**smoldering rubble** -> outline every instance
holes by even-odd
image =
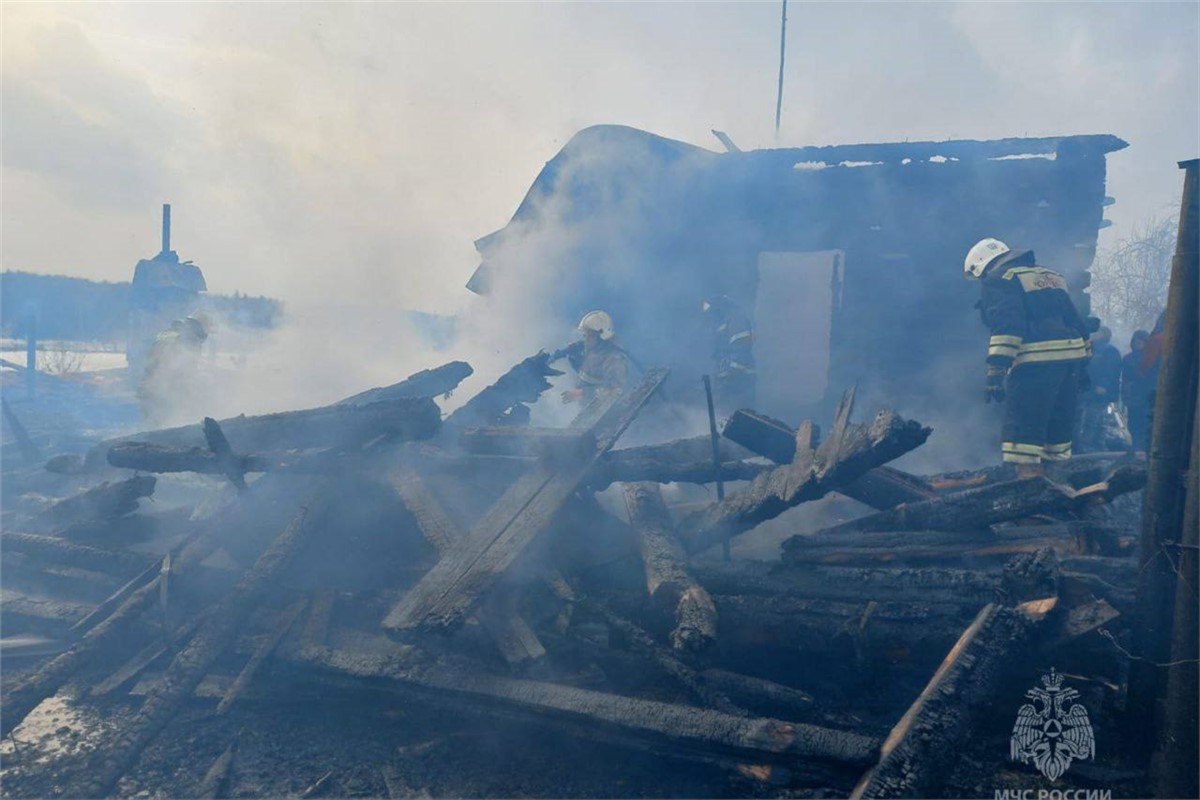
[[[531,427],[528,412],[558,373],[541,353],[530,356],[445,417],[436,403],[473,372],[455,361],[324,407],[218,420],[102,441],[81,457],[44,452],[15,414],[8,424],[22,447],[5,449],[3,783],[8,796],[925,796],[989,793],[1012,775],[1007,739],[1023,693],[1051,663],[1087,692],[1097,728],[1113,724],[1134,591],[1137,514],[1127,498],[1147,480],[1144,460],[1119,452],[1076,457],[1049,476],[1018,480],[1004,468],[918,476],[887,465],[924,445],[932,429],[886,408],[857,409],[851,385],[829,419],[806,420],[796,428],[747,408],[730,417],[719,440],[706,436],[618,447],[623,433],[664,413],[663,369],[647,369],[630,391],[595,398],[564,428]],[[798,526],[776,557],[728,559],[721,554],[750,531],[814,501],[826,508],[820,526]],[[1063,780],[1071,786],[1132,780],[1109,762],[1107,771],[1081,761]]]

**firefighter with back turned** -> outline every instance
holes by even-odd
[[[983,239],[970,249],[963,264],[966,278],[981,280],[980,314],[991,333],[986,361],[985,400],[1007,401],[1003,426],[1002,461],[1015,464],[1019,478],[1045,474],[1044,462],[1070,459],[1072,452],[1072,437],[1079,387],[1087,381],[1086,364],[1091,355],[1087,326],[1071,300],[1063,276],[1036,264],[1033,251],[1015,251],[997,239]]]

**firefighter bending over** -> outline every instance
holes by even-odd
[[[629,357],[616,342],[612,319],[608,313],[602,310],[593,310],[584,315],[577,326],[583,337],[581,348],[568,348],[567,353],[569,361],[576,374],[577,388],[564,391],[561,396],[564,403],[582,401],[589,404],[599,394],[620,394],[625,390],[629,377]]]
[[[210,325],[202,313],[171,322],[170,328],[157,335],[146,359],[146,369],[137,389],[137,395],[144,418],[154,423],[162,423],[170,417],[172,409],[190,398],[194,391],[202,347],[208,335]]]
[[[1007,401],[1003,427],[1002,457],[1005,462],[1015,464],[1020,477],[1044,474],[1044,462],[1070,459],[1078,390],[1090,355],[1087,327],[1067,293],[1065,279],[1056,272],[1036,265],[1033,251],[1013,251],[1004,243],[989,237],[972,246],[963,265],[968,279],[981,279],[980,313],[991,334],[987,358],[986,401]]]
[[[712,355],[715,365],[714,395],[716,403],[722,414],[727,414],[742,408],[751,408],[755,405],[756,373],[753,350],[754,338],[752,326],[748,318],[731,298],[724,295],[718,295],[702,302],[702,309],[711,326],[713,334]]]

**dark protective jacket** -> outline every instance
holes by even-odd
[[[1122,368],[1122,358],[1119,350],[1111,344],[1106,343],[1095,347],[1092,359],[1088,365],[1088,373],[1092,387],[1088,399],[1102,402],[1118,402]]]
[[[612,340],[600,340],[595,346],[583,349],[581,359],[576,367],[577,386],[584,390],[586,399],[590,400],[597,392],[611,392],[620,393],[626,388],[629,380],[629,358],[623,349]]]
[[[1069,296],[1065,279],[1057,272],[1032,264],[1032,254],[1027,258],[1015,258],[989,270],[982,280],[981,314],[991,333],[987,361],[990,365],[1007,368],[1027,363],[1082,361],[1090,357],[1087,328]]]

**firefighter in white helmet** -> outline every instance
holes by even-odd
[[[569,360],[576,373],[576,388],[564,391],[562,395],[563,402],[589,402],[599,394],[620,394],[625,390],[629,377],[629,358],[625,351],[617,344],[611,315],[602,310],[593,310],[583,316],[576,327],[583,337],[581,349],[569,349]]]
[[[1087,326],[1069,296],[1065,279],[1058,273],[1037,265],[1032,250],[1014,251],[998,239],[983,239],[970,249],[963,264],[966,278],[981,280],[980,313],[991,334],[987,358],[985,400],[1007,401],[1002,436],[1002,460],[1015,464],[1021,477],[1044,473],[1043,462],[1070,459],[1078,390],[1086,375],[1085,365],[1090,356]]]

